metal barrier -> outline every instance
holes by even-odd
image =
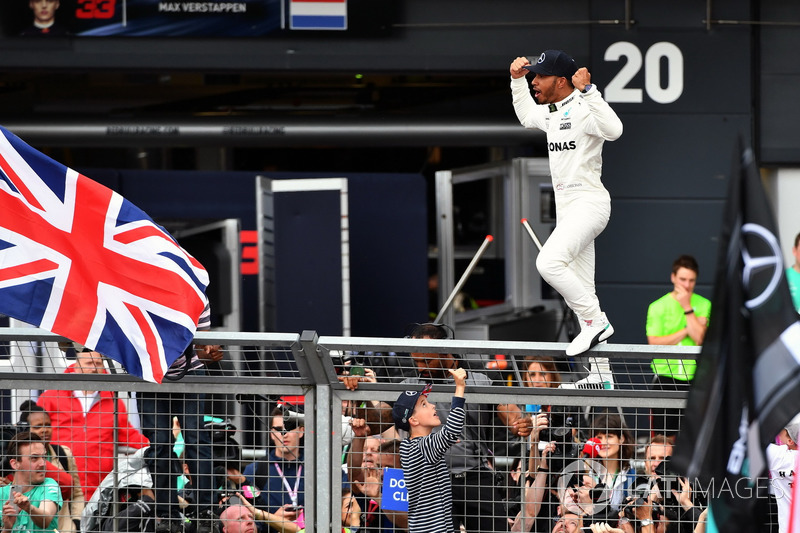
[[[210,426],[216,441],[212,443],[214,465],[245,471],[247,462],[265,455],[288,433],[273,430],[272,408],[282,403],[286,422],[297,413],[302,413],[303,437],[304,517],[307,531],[338,531],[342,489],[350,481],[339,473],[352,445],[351,415],[375,415],[369,410],[380,402],[393,402],[409,385],[400,382],[417,376],[413,354],[427,354],[428,360],[436,360],[440,354],[455,354],[460,364],[474,375],[485,374],[490,380],[467,388],[466,398],[481,420],[491,420],[472,429],[491,434],[486,461],[500,475],[519,460],[522,473],[528,460],[528,439],[515,436],[503,426],[495,406],[518,406],[518,416],[533,416],[551,406],[561,406],[569,414],[573,433],[584,439],[594,413],[621,414],[632,431],[634,441],[629,443],[635,465],[642,466],[641,453],[651,434],[650,409],[683,409],[687,390],[652,390],[649,363],[654,358],[693,360],[698,356],[699,348],[634,345],[599,345],[587,356],[568,361],[563,355],[566,344],[529,342],[436,340],[318,336],[313,332],[298,334],[205,332],[196,334],[198,344],[222,344],[227,355],[222,363],[209,366],[203,376],[188,375],[179,381],[151,384],[127,375],[119,365],[106,360],[106,374],[66,373],[62,370],[74,361],[75,354],[58,349],[58,342],[67,340],[36,329],[0,328],[0,389],[5,389],[2,414],[6,428],[19,420],[22,401],[39,397],[41,391],[110,391],[122,400],[122,411],[114,410],[110,453],[112,458],[127,457],[132,450],[121,448],[125,422],[147,434],[154,430],[136,423],[137,402],[128,398],[156,393],[171,393],[177,397],[207,394],[206,414],[217,421]],[[552,360],[556,369],[548,371],[570,387],[585,377],[595,357],[610,359],[615,383],[589,388],[547,388],[533,386],[527,374],[528,359]],[[224,471],[213,479],[213,506],[218,509],[218,495],[235,490]],[[443,383],[435,386],[430,398],[445,410],[453,390],[452,384]],[[92,465],[95,480],[115,470],[95,468],[91,457],[82,457],[83,463]],[[80,451],[91,448],[91,442],[69,442]],[[356,390],[348,389],[343,378],[359,381]],[[499,483],[500,490],[510,491],[514,485]],[[192,504],[182,509],[191,515]],[[382,430],[388,425],[376,421]]]

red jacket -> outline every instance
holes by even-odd
[[[114,458],[114,399],[111,391],[99,391],[85,417],[80,401],[76,398],[71,390],[49,390],[40,395],[37,403],[48,412],[51,418],[53,432],[51,442],[58,444],[69,446],[73,453],[84,494],[87,501],[105,476],[113,470]],[[123,401],[117,399],[118,423],[118,445],[139,449],[149,445],[149,440],[129,423]],[[64,371],[68,373],[74,372],[74,363]]]

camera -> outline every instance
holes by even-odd
[[[655,480],[655,484],[659,489],[664,510],[667,516],[671,520],[677,520],[680,513],[680,504],[672,491],[674,488],[677,492],[681,490],[680,480],[680,476],[669,468],[669,458],[665,458],[654,470],[654,474],[659,477]]]
[[[289,411],[284,411],[283,418],[283,424],[286,431],[293,431],[299,427],[303,427],[304,425],[303,415],[300,413],[296,413]]]
[[[552,406],[551,410],[548,414],[548,428],[542,430],[540,434],[540,440],[546,442],[554,441],[558,444],[568,442],[572,442],[572,429],[574,426],[574,422],[572,414],[568,412],[567,408],[563,406]],[[561,454],[555,453],[551,455],[559,455]]]
[[[506,512],[507,516],[514,518],[522,509],[521,502],[521,496],[516,496],[518,497],[503,500],[503,504],[504,504],[506,508]]]
[[[631,493],[634,498],[648,498],[652,488],[652,483],[649,477],[639,476],[635,478],[633,489],[631,489]]]
[[[548,427],[540,432],[540,442],[544,443],[555,442],[555,450],[548,456],[551,461],[550,470],[555,472],[560,471],[564,468],[568,460],[577,459],[580,454],[581,445],[573,440],[573,430],[575,423],[574,415],[564,406],[552,406],[548,416],[549,422]]]
[[[364,375],[363,370],[366,365],[366,357],[360,354],[356,354],[352,352],[348,352],[333,358],[333,362],[336,369],[337,374],[341,374],[346,371],[350,375]],[[356,373],[360,369],[360,374]]]
[[[632,523],[636,523],[636,509],[641,506],[645,505],[645,500],[640,497],[633,500],[626,505],[623,509],[623,513],[624,517],[628,519]]]
[[[221,495],[220,501],[223,502],[224,500],[224,505],[228,506],[237,505],[243,505],[242,499],[238,496],[237,496],[235,492],[229,492]]]

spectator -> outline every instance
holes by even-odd
[[[270,436],[274,446],[270,449],[267,458],[251,463],[245,467],[244,474],[247,484],[257,486],[261,491],[261,496],[266,506],[266,511],[275,516],[278,522],[294,522],[303,519],[302,508],[305,502],[305,487],[303,470],[304,450],[303,446],[304,432],[304,419],[301,414],[276,407],[271,414]]]
[[[794,306],[798,313],[800,313],[800,233],[798,233],[794,240],[794,245],[792,249],[792,253],[795,259],[794,264],[786,269],[786,275],[793,303]]]
[[[588,517],[593,521],[599,521],[608,520],[607,516],[610,511],[604,498],[611,492],[602,482],[598,483],[596,479],[596,472],[587,468],[582,471],[576,471],[563,482],[559,481],[558,493],[560,512],[566,511],[579,514],[584,518]]]
[[[649,305],[647,316],[646,332],[649,344],[663,345],[701,346],[705,335],[711,311],[711,302],[694,292],[699,270],[697,262],[692,256],[682,255],[674,261],[670,278],[674,289]],[[694,376],[696,368],[696,360],[654,359],[650,365],[654,373],[654,388],[662,390],[676,390],[685,389]],[[657,409],[653,408],[653,429],[657,432],[663,432],[672,437],[678,432],[678,409]]]
[[[361,509],[356,499],[349,489],[343,489],[342,506],[342,533],[348,533],[360,530],[361,524]]]
[[[255,525],[253,513],[249,508],[244,505],[231,505],[224,510],[220,515],[220,521],[222,526],[221,533],[253,533],[255,530]]]
[[[707,327],[711,309],[710,301],[694,292],[699,272],[697,261],[691,255],[682,255],[674,261],[670,278],[674,289],[649,305],[647,319],[647,335],[649,344],[660,345],[673,345],[696,346],[702,345]],[[657,375],[674,376],[684,381],[693,379],[695,366],[693,362],[683,363],[679,361],[673,363],[653,361],[653,370]],[[669,364],[677,368],[669,368]]]
[[[707,518],[708,508],[705,508],[701,513],[694,530],[694,533],[706,533],[706,524]]]
[[[587,376],[575,382],[564,382],[555,360],[549,357],[529,356],[525,360],[525,371],[522,376],[523,385],[531,387],[579,389],[612,389],[614,385],[613,375],[607,358],[593,357],[588,357],[589,367]]]
[[[355,418],[363,418],[369,427],[369,435],[379,435],[385,439],[391,440],[399,438],[392,419],[392,405],[386,402],[374,401],[365,401],[354,407],[353,411]]]
[[[638,495],[647,498],[651,496],[652,501],[657,504],[653,508],[655,512],[652,518],[656,522],[656,530],[660,531],[671,524],[670,531],[689,533],[693,530],[702,510],[695,503],[692,485],[687,478],[676,475],[669,467],[669,458],[672,454],[672,446],[665,435],[656,435],[651,440],[646,452],[645,463],[645,469],[648,474],[646,491],[637,491]]]
[[[523,385],[527,387],[540,388],[560,388],[574,384],[569,383],[565,384],[554,359],[548,357],[528,356],[525,361],[525,371],[522,376]],[[562,406],[528,404],[524,407],[526,412],[532,414],[540,412],[547,413],[550,417],[551,426],[565,439],[561,439],[562,443],[572,441],[578,430],[573,427],[573,423],[576,419],[575,413]]]
[[[70,533],[79,530],[81,514],[84,506],[84,498],[74,456],[69,447],[51,443],[52,431],[51,419],[48,413],[41,407],[29,400],[20,405],[21,415],[18,426],[27,425],[31,433],[38,435],[45,444],[47,477],[53,479],[58,482],[62,492],[63,504],[59,512],[58,530],[62,533]]]
[[[347,464],[348,479],[353,486],[355,495],[364,495],[363,487],[365,470],[375,468],[378,464],[378,454],[380,447],[384,440],[378,435],[368,435],[369,429],[364,419],[353,418],[351,423],[354,433],[354,437],[351,445],[348,451]]]
[[[666,521],[662,520],[663,516],[656,512],[654,517],[654,505],[655,496],[651,494],[645,498],[631,499],[627,501],[625,506],[618,512],[618,531],[607,526],[605,527],[600,526],[592,531],[599,531],[613,533],[620,531],[623,533],[664,533],[666,530]]]
[[[582,515],[573,512],[565,511],[556,521],[551,533],[580,533],[583,529],[583,519]]]
[[[254,530],[248,525],[254,519],[260,522],[264,522],[269,525],[271,529],[284,533],[302,533],[305,529],[301,529],[296,523],[288,522],[273,514],[255,507],[248,501],[243,499],[242,504],[250,513],[249,521],[246,517],[241,519],[246,529],[223,529],[223,532],[231,533],[246,532],[251,532]],[[345,488],[343,492],[341,512],[342,528],[342,533],[354,533],[361,530],[359,524],[361,510],[355,498],[351,495],[350,490]],[[228,511],[229,507],[221,516],[221,520]],[[234,515],[238,515],[238,510]]]
[[[523,386],[527,387],[546,388],[556,388],[563,382],[554,359],[550,357],[542,357],[528,356],[525,360],[525,368],[522,376]]]
[[[393,439],[382,442],[379,451],[379,461],[378,466],[381,468],[402,468],[399,453],[399,445],[401,441],[397,439]]]
[[[559,515],[558,495],[553,498],[553,491],[549,490],[548,484],[550,468],[548,457],[556,448],[556,442],[545,443],[539,456],[539,443],[541,432],[549,427],[548,415],[539,412],[534,419],[534,425],[530,438],[530,447],[528,464],[523,488],[521,493],[519,510],[514,513],[509,513],[509,521],[512,532],[546,531],[552,522],[551,517]],[[515,476],[515,481],[519,486],[519,478]],[[542,513],[542,508],[546,508],[546,512]]]
[[[452,479],[454,518],[469,531],[507,531],[507,513],[495,482],[494,465],[489,461],[495,445],[488,432],[495,415],[511,433],[519,437],[527,437],[531,431],[531,419],[522,412],[518,406],[511,404],[492,406],[481,404],[467,404],[466,409],[466,422],[461,440],[447,451],[445,455]],[[402,384],[448,383],[448,371],[459,368],[461,361],[459,356],[452,354],[424,353],[412,353],[411,358],[418,376],[404,379]],[[446,339],[451,337],[449,327],[444,324],[413,324],[407,337],[419,339]],[[492,380],[483,373],[469,371],[466,384],[474,386],[492,386]],[[350,390],[356,390],[363,379],[343,380]],[[446,423],[447,412],[440,409],[440,415]]]
[[[457,523],[463,524],[467,531],[507,531],[507,513],[496,484],[494,466],[488,458],[495,446],[487,431],[496,413],[498,419],[518,437],[530,436],[532,422],[516,405],[508,404],[492,406],[470,402],[466,407],[466,420],[461,439],[446,452],[446,458],[451,476],[453,496],[453,515]],[[448,371],[460,368],[461,360],[456,354],[411,353],[418,376],[403,380],[402,384],[445,383],[449,382]],[[416,339],[450,339],[449,327],[437,324],[418,324],[413,327],[409,336]],[[470,386],[492,386],[492,380],[481,372],[469,371],[466,382]],[[442,408],[440,415],[445,424],[448,413]]]
[[[463,368],[447,369],[456,384],[449,414],[442,430],[433,434],[433,429],[442,425],[435,405],[427,401],[427,396],[432,386],[427,384],[421,391],[406,391],[399,396],[393,407],[393,415],[397,429],[409,432],[409,437],[403,440],[400,446],[401,459],[408,496],[409,533],[440,533],[458,531],[459,527],[453,520],[450,480],[444,455],[460,438],[465,420],[464,399],[467,373]]]
[[[138,450],[132,454],[119,457],[115,470],[106,475],[91,498],[86,503],[81,518],[81,532],[107,531],[124,527],[137,532],[141,526],[142,531],[153,531],[156,526],[154,499],[152,491],[152,479],[146,467],[144,458],[147,448]],[[114,526],[115,512],[118,525]],[[136,504],[131,508],[130,503]],[[165,532],[170,530],[163,528]]]
[[[383,475],[386,468],[401,469],[400,447],[401,440],[394,439],[382,442],[377,452],[377,459],[372,467],[364,468],[364,479],[363,488],[364,496],[358,500],[359,505],[363,512],[360,522],[362,529],[366,531],[384,532],[389,533],[399,529],[408,530],[408,516],[407,512],[387,510],[383,508],[382,492],[384,480]]]
[[[89,499],[107,473],[112,471],[117,450],[115,444],[136,449],[149,445],[148,439],[129,423],[124,403],[110,391],[60,390],[49,390],[41,394],[37,403],[50,414],[52,422],[52,442],[69,447],[73,453],[85,500]],[[76,362],[66,369],[65,373],[88,374],[105,374],[104,357],[100,354],[76,344]]]
[[[15,473],[13,483],[0,487],[0,499],[3,503],[2,510],[2,523],[4,531],[12,531],[41,532],[54,530],[58,524],[58,512],[62,505],[61,492],[56,481],[46,477],[46,454],[45,445],[38,436],[29,432],[20,432],[10,440],[6,450],[6,454]]]
[[[100,531],[106,533],[128,532],[133,533],[155,533],[156,529],[155,504],[154,493],[151,488],[130,486],[119,490],[121,509],[117,515],[108,517],[103,521]]]
[[[578,456],[582,445],[578,442],[579,432],[578,428],[579,414],[572,408],[563,406],[541,405],[534,405],[528,404],[525,408],[528,413],[546,413],[546,424],[541,428],[542,434],[542,439],[553,443],[553,449],[549,457],[550,468],[555,472],[560,471],[570,462]],[[555,361],[548,357],[535,357],[531,356],[526,359],[526,371],[523,375],[523,382],[525,386],[538,388],[558,388],[575,386],[573,383],[564,383]],[[544,492],[544,499],[542,503],[547,509],[546,515],[548,520],[555,516],[559,498],[557,492],[552,489]],[[538,523],[535,530],[543,530],[545,524],[549,530],[549,524]],[[536,435],[537,441],[540,435]]]
[[[359,382],[377,382],[376,374],[373,369],[358,366],[348,365],[346,364],[341,370],[341,375],[339,375],[337,379],[345,385],[348,390],[357,390]]]
[[[156,499],[156,515],[159,520],[183,524],[185,517],[180,513],[176,472],[182,471],[182,462],[173,452],[173,420],[177,417],[184,443],[184,459],[191,474],[194,504],[185,510],[186,516],[199,521],[195,526],[206,527],[215,516],[212,511],[212,503],[216,493],[213,481],[213,465],[212,442],[204,421],[205,393],[138,392],[136,397],[143,433],[150,439],[151,447],[147,457],[149,470],[153,480]],[[163,378],[167,381],[177,381],[186,376],[205,376],[206,365],[221,361],[224,355],[218,345],[191,344],[170,367]],[[198,321],[197,330],[203,331],[211,328],[211,308],[207,303]]]
[[[645,451],[644,466],[646,476],[650,478],[656,475],[655,470],[663,461],[672,455],[673,451],[673,446],[669,440],[665,435],[659,434],[652,437]]]
[[[779,532],[784,533],[788,531],[792,491],[792,486],[794,482],[796,461],[798,452],[797,440],[800,433],[800,415],[796,415],[781,431],[779,435],[780,444],[771,444],[767,446],[766,454],[770,478],[770,493],[774,495],[777,505]]]
[[[633,457],[634,442],[633,437],[625,425],[620,415],[607,413],[593,417],[591,428],[592,437],[599,440],[593,451],[593,456],[602,464],[606,472],[605,478],[598,481],[611,490],[608,504],[611,510],[617,511],[629,495],[629,491],[634,487],[635,479],[635,473],[629,460]]]
[[[367,531],[379,531],[383,529],[392,530],[393,522],[380,510],[381,496],[381,487],[377,486],[382,480],[381,448],[385,441],[380,435],[364,435],[370,431],[365,419],[353,418],[352,423],[354,437],[351,448],[348,452],[348,477],[352,490],[353,497],[357,499],[359,506],[363,513],[360,523],[362,528]]]

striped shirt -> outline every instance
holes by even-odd
[[[186,364],[186,354],[191,353],[190,367],[189,370],[194,370],[203,367],[205,363],[197,356],[194,350],[194,342],[172,363],[165,376],[168,377],[181,376],[183,368]],[[211,322],[210,303],[207,301],[205,307],[198,320],[197,331],[210,330]]]
[[[409,533],[451,533],[455,531],[452,515],[452,497],[450,477],[444,457],[445,452],[460,438],[465,418],[465,398],[453,397],[450,411],[444,427],[441,431],[426,436],[412,439],[406,438],[400,443],[400,455],[408,497],[408,519]]]
[[[465,405],[466,418],[460,441],[448,449],[445,455],[449,470],[453,474],[476,470],[492,470],[486,459],[492,455],[493,439],[486,431],[492,426],[495,413],[495,405],[471,402]],[[467,387],[473,386],[478,387],[492,386],[492,380],[484,373],[469,371],[466,382]],[[448,414],[446,410],[447,406],[433,402],[444,425],[433,429],[435,433],[445,426]],[[401,384],[421,384],[425,382],[416,376],[403,380]],[[453,384],[450,378],[449,383]]]

